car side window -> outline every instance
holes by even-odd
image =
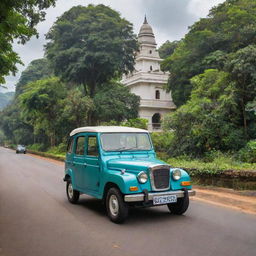
[[[81,137],[77,137],[76,142],[76,147],[75,154],[78,155],[84,155],[85,151],[84,153],[85,138],[84,136],[79,136]]]
[[[92,156],[96,156],[100,155],[98,153],[97,140],[96,136],[90,136],[88,137],[87,150],[87,155]]]
[[[71,152],[72,154],[73,142],[74,142],[73,137],[71,137],[68,142],[67,152],[70,154]]]

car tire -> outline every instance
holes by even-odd
[[[20,152],[16,151],[16,155],[17,154]]]
[[[182,198],[178,198],[177,201],[177,203],[173,203],[167,204],[168,209],[170,210],[171,214],[180,215],[181,215],[186,212],[187,208],[188,210],[189,202],[189,198],[190,197],[186,196]]]
[[[72,183],[71,180],[68,180],[66,183],[66,192],[68,200],[70,203],[75,204],[78,202],[80,195],[79,191],[73,189]]]
[[[24,151],[24,154],[26,154],[26,151]]]
[[[108,190],[106,198],[106,208],[108,216],[111,221],[115,223],[122,223],[127,219],[128,215],[128,205],[124,202],[123,197],[123,196],[118,188],[113,187]]]

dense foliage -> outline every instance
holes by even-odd
[[[225,72],[220,72],[217,70],[206,70],[205,73],[194,77],[191,81],[194,89],[192,91],[191,98],[186,104],[182,106],[173,114],[165,119],[165,126],[174,130],[174,138],[170,150],[173,155],[188,154],[197,156],[212,150],[237,150],[243,146],[245,142],[243,130],[239,124],[240,118],[239,106],[236,101],[237,95],[237,91],[234,87],[229,74]]]
[[[132,25],[124,19],[115,11],[103,5],[95,6],[91,5],[87,7],[77,6],[62,15],[53,26],[47,36],[50,41],[46,47],[46,58],[33,60],[22,74],[16,86],[16,92],[14,102],[0,113],[0,125],[5,135],[0,135],[10,144],[34,144],[30,147],[35,150],[45,150],[50,147],[54,147],[57,151],[62,150],[70,131],[77,127],[111,121],[121,123],[129,119],[136,120],[139,106],[139,97],[129,92],[128,88],[117,82],[121,73],[132,69],[137,42],[135,36],[132,32]],[[54,76],[54,71],[60,77]]]
[[[241,161],[246,162],[252,163],[256,163],[256,140],[251,140],[253,141],[249,141],[245,147],[241,149],[238,153],[238,157]]]
[[[214,68],[223,70],[227,58],[241,49],[256,43],[256,4],[255,0],[227,0],[211,10],[207,18],[203,18],[190,27],[190,30],[183,40],[179,44],[172,55],[165,59],[163,66],[164,68],[169,70],[171,73],[168,85],[176,105],[179,106],[183,104],[189,99],[191,91],[193,87],[189,80],[194,76],[203,73],[205,69]]]
[[[34,35],[38,35],[37,33],[36,26],[40,21],[44,20],[45,14],[44,10],[55,4],[56,0],[1,0],[0,3],[0,85],[5,83],[4,76],[8,75],[11,71],[14,75],[17,71],[16,64],[18,63],[22,64],[22,63],[17,53],[13,51],[12,43],[13,43],[15,39],[20,43],[24,44],[26,42]]]
[[[179,43],[179,41],[175,41],[171,42],[168,40],[160,47],[159,47],[158,51],[161,58],[164,59],[168,57],[174,53],[174,51],[177,47]]]
[[[47,35],[46,59],[34,60],[23,73],[17,86],[16,97],[12,104],[5,108],[0,115],[0,125],[4,133],[0,134],[1,139],[13,143],[34,144],[33,148],[39,150],[54,146],[54,152],[61,151],[68,133],[75,127],[94,124],[123,125],[146,128],[147,120],[137,119],[139,98],[118,82],[121,74],[133,70],[134,54],[137,48],[136,38],[132,31],[132,26],[115,11],[103,5],[90,5],[86,7],[77,6],[64,13],[55,23]],[[192,26],[183,40],[172,42],[168,41],[159,48],[160,55],[164,60],[161,67],[170,73],[168,85],[177,106],[177,111],[166,116],[163,121],[165,133],[154,133],[152,137],[157,151],[170,156],[203,157],[207,160],[213,152],[230,152],[242,161],[255,162],[256,112],[256,2],[252,0],[228,0],[212,9],[208,17],[201,19]]]
[[[80,6],[72,8],[61,16],[55,23],[47,35],[48,42],[46,46],[46,55],[53,65],[56,75],[60,76],[67,81],[77,84],[81,84],[84,86],[85,94],[93,98],[97,90],[107,84],[111,79],[119,77],[123,73],[133,70],[134,61],[135,57],[134,53],[137,48],[137,42],[132,27],[131,23],[120,17],[119,13],[103,5],[90,5],[86,7]]]
[[[30,82],[36,81],[41,79],[46,78],[52,75],[53,75],[53,73],[50,67],[49,63],[47,59],[36,59],[35,61],[34,59],[22,73],[20,78],[17,84],[16,85],[16,96],[20,95],[24,90],[24,87]]]
[[[243,147],[247,141],[256,138],[256,118],[255,114],[256,88],[256,2],[252,0],[228,0],[211,10],[209,15],[194,24],[184,39],[179,42],[173,53],[162,62],[162,67],[170,72],[168,86],[172,93],[174,101],[179,108],[176,113],[165,118],[165,129],[174,129],[173,143],[169,149],[170,154],[175,155],[188,154],[194,156],[201,156],[214,149],[225,151],[236,151]]]
[[[140,97],[134,94],[130,93],[129,88],[123,86],[123,85],[116,83],[111,83],[103,89],[96,93],[94,99],[95,109],[94,116],[98,122],[108,122],[112,120],[116,120],[118,122],[136,117],[137,118],[140,99]]]

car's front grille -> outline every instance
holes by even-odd
[[[161,190],[168,189],[170,185],[170,168],[154,168],[151,170],[152,174],[151,176],[153,179],[153,189],[156,190]]]

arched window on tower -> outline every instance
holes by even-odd
[[[152,50],[150,50],[149,53],[152,54]]]
[[[150,67],[150,71],[154,70],[153,69],[151,65]]]
[[[152,125],[153,129],[160,129],[161,127],[161,115],[159,113],[155,113],[152,117]]]
[[[160,99],[160,92],[161,91],[157,90],[155,92],[155,99]]]

